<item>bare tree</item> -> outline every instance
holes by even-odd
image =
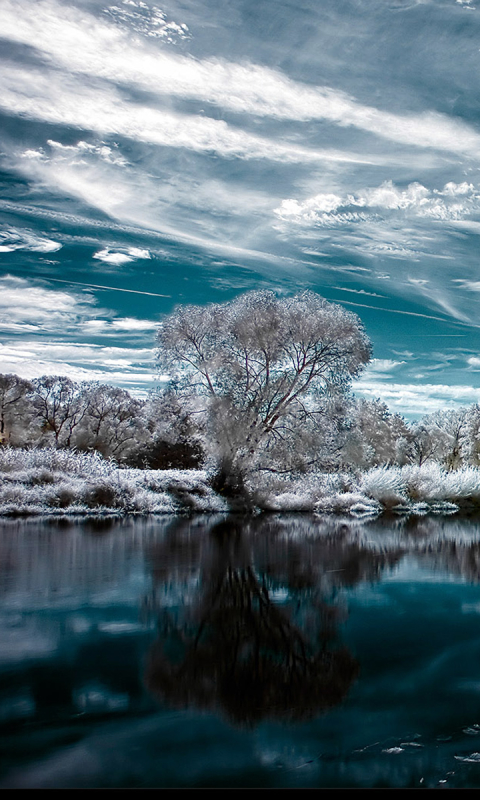
[[[163,321],[158,332],[158,359],[160,370],[171,374],[178,392],[186,397],[201,396],[205,398],[204,408],[217,465],[216,488],[226,494],[239,495],[243,493],[245,476],[258,462],[258,456],[282,442],[292,447],[292,434],[307,423],[314,424],[319,417],[319,406],[327,400],[345,393],[352,378],[358,374],[370,358],[370,343],[357,316],[311,292],[281,299],[272,291],[249,292],[230,303],[179,307]]]
[[[81,429],[77,431],[76,444],[82,449],[96,450],[106,457],[113,457],[121,461],[147,439],[141,418],[144,402],[133,397],[124,389],[94,382],[84,384],[84,391],[87,402],[85,415],[82,419]]]
[[[56,447],[71,447],[73,433],[86,414],[88,405],[88,397],[84,386],[75,382],[64,376],[44,376],[32,381],[33,388],[30,396],[45,435],[53,434],[54,441]]]

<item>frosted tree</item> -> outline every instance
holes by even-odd
[[[401,415],[390,412],[387,406],[379,399],[369,400],[361,399],[353,401],[350,413],[352,425],[344,451],[345,463],[353,463],[362,469],[380,465],[392,465],[402,460],[402,451],[411,436],[407,424]]]
[[[0,444],[22,445],[29,442],[29,438],[32,434],[31,426],[33,414],[31,404],[28,399],[28,395],[32,388],[31,383],[14,374],[0,374]]]
[[[202,398],[211,450],[216,462],[215,487],[227,495],[243,495],[246,475],[265,461],[274,450],[295,447],[295,432],[301,432],[306,425],[315,426],[325,415],[318,410],[334,397],[343,397],[352,380],[370,359],[370,343],[357,316],[311,292],[305,292],[294,297],[280,298],[272,291],[249,292],[229,303],[179,307],[163,321],[158,332],[158,362],[161,372],[171,374],[176,391],[186,399]]]
[[[83,384],[83,392],[86,399],[86,408],[79,427],[76,432],[74,443],[82,450],[96,450],[106,457],[112,457],[120,461],[124,460],[147,440],[146,432],[141,418],[144,402],[133,397],[124,389],[103,384],[94,382]]]
[[[88,398],[84,385],[75,382],[64,376],[44,376],[32,381],[32,390],[29,395],[42,429],[46,444],[51,437],[56,447],[70,447],[75,429],[79,426],[87,412]]]
[[[175,392],[169,389],[165,391],[153,392],[146,401],[142,413],[142,422],[147,439],[145,446],[138,450],[134,465],[157,469],[184,468],[182,469],[198,468],[203,460],[204,454],[202,443],[203,433],[201,427],[202,414],[196,414],[195,409],[181,403],[179,398]]]
[[[474,404],[467,408],[466,419],[466,423],[462,438],[462,451],[465,462],[472,466],[476,467],[480,466],[480,404]]]
[[[414,437],[411,446],[414,461],[420,465],[428,460],[435,460],[440,462],[449,470],[459,468],[468,457],[468,411],[465,407],[460,409],[444,409],[425,416],[417,423],[411,426],[411,431]]]

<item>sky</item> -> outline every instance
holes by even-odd
[[[31,378],[53,373],[116,384],[142,396],[159,384],[155,363],[155,332],[160,320],[178,304],[224,302],[252,289],[272,289],[284,295],[310,289],[360,315],[373,344],[373,359],[354,387],[357,395],[384,400],[390,409],[413,419],[437,409],[480,402],[480,109],[478,93],[480,58],[480,8],[471,0],[160,0],[160,5],[131,0],[0,0],[0,372]]]

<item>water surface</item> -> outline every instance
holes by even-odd
[[[480,523],[470,520],[439,518],[383,520],[366,523],[298,514],[239,517],[168,518],[94,522],[11,521],[0,527],[0,787],[49,787],[480,787]]]

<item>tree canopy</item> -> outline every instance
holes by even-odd
[[[288,448],[292,446],[292,436],[298,436],[303,426],[323,427],[327,416],[325,406],[345,394],[353,377],[357,376],[370,358],[371,346],[360,319],[354,314],[312,292],[304,292],[292,297],[280,297],[271,291],[253,291],[245,294],[230,302],[203,306],[182,306],[175,309],[161,324],[158,333],[158,363],[161,371],[169,373],[178,392],[190,398],[204,398],[203,410],[207,412],[210,439],[216,442],[218,467],[224,490],[238,488],[246,471],[266,448],[278,447],[282,443]]]

